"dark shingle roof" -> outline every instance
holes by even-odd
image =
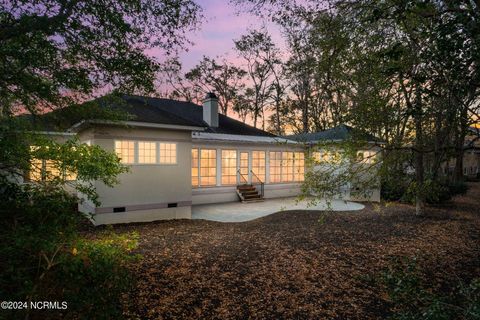
[[[127,103],[116,106],[122,110],[127,112],[135,117],[131,121],[136,121],[152,123],[171,124],[194,126],[206,127],[205,132],[242,135],[270,136],[274,138],[274,135],[259,129],[250,126],[244,123],[219,113],[219,127],[210,127],[203,120],[203,111],[202,106],[189,102],[180,101],[169,99],[134,96],[122,96]]]
[[[253,127],[224,115],[219,114],[219,127],[209,127],[207,123],[203,121],[203,111],[202,106],[189,102],[168,99],[147,97],[130,95],[122,95],[119,100],[118,97],[111,99],[99,99],[80,105],[68,107],[56,110],[49,113],[37,116],[26,115],[18,117],[34,126],[36,130],[49,131],[63,131],[84,120],[108,120],[108,115],[110,111],[118,112],[122,114],[128,114],[128,120],[131,121],[160,124],[200,127],[205,128],[205,132],[240,135],[276,137],[274,135]]]
[[[344,124],[335,127],[324,131],[309,133],[303,133],[292,135],[284,136],[288,139],[306,143],[312,143],[322,141],[341,141],[345,140],[356,137],[354,138],[364,139],[368,141],[379,141],[379,139],[369,134]]]

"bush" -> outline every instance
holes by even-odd
[[[117,235],[111,232],[102,235],[96,239],[83,239],[76,231],[83,218],[81,214],[74,210],[76,199],[61,189],[45,185],[20,185],[0,180],[0,217],[2,224],[0,231],[0,272],[0,301],[66,301],[68,306],[67,310],[43,310],[29,314],[30,319],[66,318],[89,318],[102,319],[117,318],[121,315],[119,303],[121,293],[126,290],[131,283],[127,267],[132,260],[137,258],[130,252],[136,245],[137,235]],[[5,318],[18,318],[26,316],[27,311],[1,310]]]
[[[446,181],[441,181],[427,180],[424,185],[424,190],[426,198],[426,202],[429,204],[439,204],[451,200],[455,195],[464,194],[468,191],[468,187],[464,182],[454,183]],[[401,198],[401,202],[411,203],[415,203],[416,183],[412,181],[410,185]]]
[[[460,283],[449,292],[436,292],[431,283],[424,281],[421,276],[421,271],[418,267],[415,259],[409,260],[397,260],[386,270],[382,274],[381,280],[393,305],[391,319],[406,320],[422,319],[427,320],[472,319],[480,319],[480,278],[473,279],[469,284]]]

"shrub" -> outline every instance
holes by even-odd
[[[117,318],[121,315],[119,305],[120,293],[128,289],[130,282],[127,266],[136,257],[130,253],[136,245],[137,235],[117,235],[111,232],[102,235],[96,239],[83,239],[75,230],[84,217],[74,209],[76,199],[60,188],[53,188],[48,185],[19,185],[2,179],[0,186],[0,217],[2,224],[0,231],[0,270],[0,301],[66,301],[69,307],[65,310],[43,310],[29,314],[30,319],[66,318],[89,318],[102,319]],[[18,318],[26,316],[26,311],[1,310],[5,318]]]
[[[426,180],[423,191],[426,196],[426,202],[429,204],[439,204],[450,200],[456,195],[461,194],[465,194],[469,187],[464,182],[455,183],[447,181],[442,181]],[[415,203],[416,186],[415,182],[411,182],[410,186],[408,188],[401,198],[401,202],[411,203]]]
[[[410,260],[395,260],[393,264],[383,272],[381,280],[393,305],[391,319],[404,320],[412,320],[416,319],[431,320],[470,319],[480,319],[480,278],[473,279],[468,285],[461,282],[452,288],[451,292],[437,292],[433,286],[422,279],[420,270],[414,258]]]

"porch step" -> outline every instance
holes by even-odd
[[[254,186],[250,185],[238,185],[237,188],[237,193],[242,202],[259,202],[264,201],[263,197],[261,196]]]

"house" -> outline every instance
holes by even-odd
[[[97,181],[95,185],[101,205],[97,207],[85,200],[78,206],[81,212],[92,214],[94,225],[119,223],[140,222],[168,219],[191,219],[192,205],[239,201],[261,201],[266,199],[299,195],[305,171],[305,145],[301,142],[274,135],[218,113],[218,100],[212,92],[205,97],[202,107],[193,103],[165,99],[126,95],[122,96],[123,103],[112,105],[113,109],[128,112],[133,118],[119,123],[101,120],[82,120],[71,126],[67,133],[56,133],[64,139],[74,135],[84,143],[98,145],[107,150],[117,153],[123,163],[130,167],[130,172],[118,176],[120,183],[112,189]]]
[[[480,128],[474,127],[473,126],[468,128],[468,132],[465,138],[464,144],[463,163],[463,174],[466,178],[471,179],[475,179],[480,177]],[[455,168],[456,159],[452,158],[442,164],[442,170],[444,175],[449,176],[453,175]]]

